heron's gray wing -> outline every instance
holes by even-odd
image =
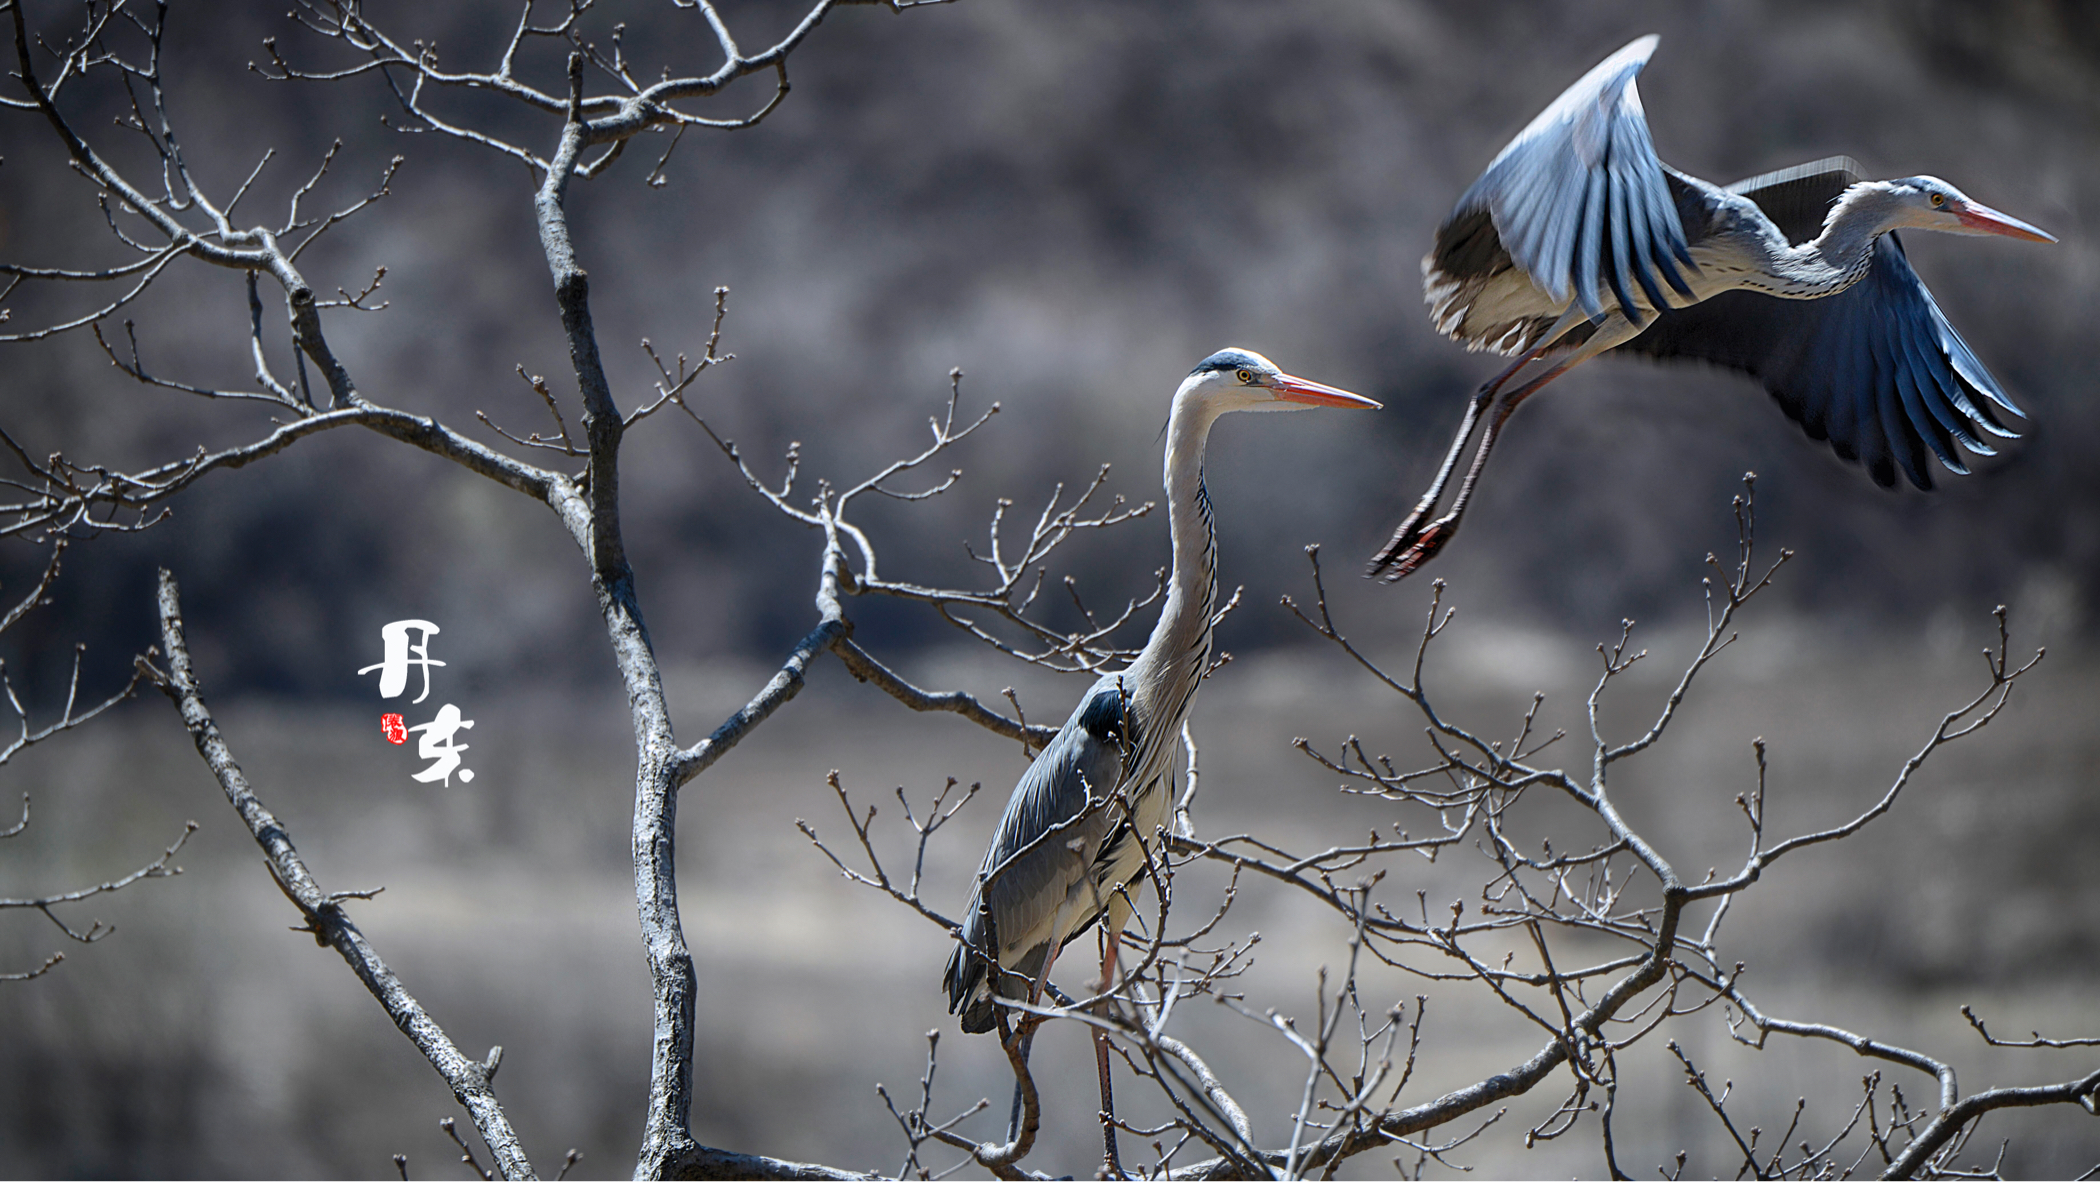
[[[1692,294],[1678,267],[1693,267],[1684,232],[1651,140],[1634,80],[1659,40],[1652,35],[1639,38],[1582,76],[1520,133],[1461,197],[1439,231],[1430,262],[1446,281],[1486,276],[1512,262],[1556,302],[1573,298],[1594,323],[1605,319],[1600,285],[1608,286],[1622,309],[1637,318],[1636,286],[1652,307],[1665,308],[1664,283],[1688,298]]]
[[[1828,440],[1839,457],[1864,463],[1878,484],[1893,484],[1898,468],[1919,488],[1931,488],[1927,450],[1953,473],[1967,472],[1955,444],[1979,455],[1995,454],[1986,437],[2015,438],[1993,408],[2021,415],[1948,321],[1909,263],[1896,234],[1877,241],[1869,273],[1837,296],[1791,301],[1744,290],[1726,293],[1689,308],[1670,311],[1623,349],[1655,356],[1699,358],[1758,376],[1786,413],[1817,440]],[[1726,188],[1753,199],[1792,244],[1818,235],[1831,207],[1862,172],[1848,157],[1832,157],[1734,182]]]
[[[1695,358],[1739,370],[1759,378],[1785,412],[1817,440],[1828,440],[1839,457],[1863,463],[1878,484],[1893,485],[1898,470],[1920,489],[1932,488],[1927,452],[1954,474],[1968,472],[1955,445],[1981,455],[1996,454],[1987,439],[2015,437],[1998,412],[2023,417],[1949,322],[1907,260],[1896,234],[1879,239],[1868,274],[1842,293],[1814,300],[1788,300],[1748,291],[1727,292],[1687,308],[1665,312],[1647,330],[1620,349],[1662,358]]]
[[[1117,789],[1122,757],[1126,695],[1120,676],[1111,673],[1096,682],[1061,729],[1021,776],[1002,815],[962,920],[962,938],[948,963],[947,982],[951,1012],[972,1002],[962,1018],[966,1032],[988,1030],[993,1020],[988,998],[980,990],[988,961],[997,954],[994,943],[1005,945],[1049,922],[1052,912],[1083,877],[1111,823],[1108,809],[1088,810],[1089,801],[1105,801]]]

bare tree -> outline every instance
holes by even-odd
[[[260,151],[245,181],[223,193],[200,181],[183,147],[165,73],[169,5],[85,0],[35,28],[23,0],[7,0],[16,79],[0,105],[52,138],[89,186],[124,262],[1,267],[0,300],[29,298],[1,341],[18,347],[84,331],[129,380],[181,396],[266,406],[273,424],[242,442],[115,467],[0,434],[14,464],[0,535],[50,546],[49,571],[2,628],[46,594],[68,540],[147,529],[204,477],[273,458],[324,432],[355,426],[428,453],[544,505],[577,548],[629,703],[636,760],[631,848],[641,935],[654,993],[650,1076],[636,1176],[824,1178],[868,1174],[700,1144],[693,1134],[695,969],[679,914],[675,815],[680,791],[792,700],[825,653],[911,710],[950,712],[1030,748],[1054,732],[961,691],[916,687],[856,639],[848,603],[870,595],[914,605],[1005,656],[1058,670],[1095,672],[1128,657],[1126,624],[1144,624],[1159,591],[1098,612],[1066,583],[1076,628],[1054,623],[1047,562],[1065,542],[1146,514],[1107,491],[1105,470],[1016,516],[997,506],[976,585],[948,586],[882,572],[867,503],[929,500],[955,485],[948,454],[998,411],[966,412],[957,371],[922,449],[864,475],[802,486],[795,448],[772,476],[699,418],[688,394],[720,362],[726,291],[698,356],[656,354],[652,389],[622,398],[607,375],[567,200],[574,182],[613,175],[630,141],[656,134],[665,144],[644,180],[654,184],[684,135],[753,127],[787,97],[789,59],[846,0],[820,0],[763,49],[747,50],[710,0],[691,3],[691,37],[654,82],[589,3],[524,4],[492,59],[456,69],[430,43],[389,28],[352,0],[300,0],[297,43],[266,42],[258,70],[274,81],[381,100],[402,133],[451,137],[521,166],[572,369],[573,388],[522,371],[548,425],[519,431],[481,415],[493,443],[364,389],[328,340],[334,318],[374,310],[385,272],[317,283],[304,268],[313,241],[387,198],[398,156],[356,196],[316,212],[338,154],[322,155],[273,216],[238,213],[274,156]],[[1756,1176],[1962,1176],[1996,1168],[1966,1153],[1984,1114],[2004,1106],[2076,1103],[2093,1111],[2100,1071],[2042,1085],[1961,1092],[1945,1060],[1762,1008],[1720,940],[1731,902],[1797,849],[1867,836],[1931,754],[1994,719],[2032,663],[2014,656],[2002,611],[1983,689],[1946,716],[1878,797],[1843,826],[1768,839],[1761,747],[1756,787],[1738,800],[1748,850],[1735,873],[1694,881],[1620,813],[1608,788],[1611,768],[1660,744],[1697,676],[1733,640],[1737,613],[1772,577],[1753,557],[1749,490],[1737,504],[1740,551],[1709,580],[1706,638],[1644,733],[1607,739],[1597,706],[1642,656],[1626,632],[1602,648],[1584,755],[1569,769],[1539,759],[1564,736],[1535,733],[1536,706],[1502,740],[1443,716],[1424,682],[1434,641],[1451,616],[1437,603],[1401,676],[1350,641],[1328,606],[1315,553],[1308,626],[1421,716],[1429,754],[1397,763],[1356,739],[1306,754],[1353,791],[1421,817],[1421,831],[1378,832],[1298,855],[1255,833],[1199,839],[1190,813],[1200,780],[1193,738],[1175,831],[1150,835],[1145,891],[1119,977],[1105,993],[1016,1005],[1006,1051],[1024,1101],[1013,1137],[970,1136],[985,1100],[939,1106],[932,1037],[915,1107],[888,1103],[907,1144],[900,1175],[970,1168],[1029,1178],[1048,1093],[1027,1071],[1019,1040],[1045,1021],[1106,1031],[1128,1072],[1150,1085],[1151,1122],[1101,1115],[1156,1151],[1147,1173],[1193,1177],[1331,1175],[1353,1156],[1397,1152],[1404,1171],[1458,1163],[1460,1150],[1498,1124],[1497,1103],[1565,1077],[1566,1099],[1524,1138],[1548,1140],[1593,1127],[1605,1171],[1623,1177],[1612,1133],[1620,1054],[1675,1022],[1719,1019],[1753,1045],[1777,1034],[1827,1041],[1933,1078],[1936,1102],[1918,1107],[1873,1075],[1840,1120],[1799,1110],[1781,1138],[1765,1142],[1676,1043],[1686,1075]],[[813,531],[809,627],[745,704],[697,741],[678,737],[623,529],[620,460],[628,430],[671,423],[673,408],[705,431],[758,498],[731,512],[778,512]],[[165,692],[307,932],[336,951],[451,1089],[505,1178],[536,1174],[493,1086],[502,1051],[463,1052],[346,913],[372,892],[324,889],[218,729],[199,683],[175,574],[163,572],[156,592],[160,643],[120,694],[36,729],[10,691],[24,746],[94,718],[146,680]],[[1534,1054],[1434,1099],[1409,1093],[1425,1043],[1424,1000],[1371,994],[1371,966],[1486,990],[1539,1042]],[[151,287],[215,274],[239,275],[248,316],[228,329],[253,362],[253,389],[225,389],[166,375],[148,363],[123,312]],[[1347,921],[1342,969],[1319,977],[1318,1009],[1302,1021],[1238,994],[1256,937],[1233,926],[1233,904],[1254,888],[1303,893]],[[884,866],[886,834],[834,773],[857,852],[806,833],[839,870],[955,934],[918,885],[944,824],[979,793],[950,784],[918,808],[900,788],[909,873]],[[1172,1022],[1197,997],[1231,1008],[1288,1055],[1299,1101],[1279,1132]],[[1426,892],[1407,902],[1396,862],[1473,849],[1482,859],[1477,894],[1433,913]],[[1516,824],[1546,796],[1574,805],[1583,821],[1531,855]],[[180,839],[155,863],[94,888],[0,905],[43,911],[168,872]],[[697,101],[758,90],[732,119],[693,114]],[[115,104],[121,151],[75,112]],[[1215,895],[1176,887],[1195,865],[1223,868]],[[2036,1036],[2028,1046],[2076,1055],[2097,1040]],[[290,355],[272,349],[271,305],[286,318]],[[75,287],[97,293],[83,308],[37,292]],[[1537,960],[1520,966],[1510,941],[1527,941]],[[468,1165],[483,1166],[447,1121]]]
[[[531,382],[555,422],[552,435],[497,433],[524,453],[549,452],[572,470],[536,466],[465,436],[442,422],[373,401],[330,347],[320,313],[333,309],[368,310],[383,269],[354,293],[323,299],[299,267],[302,254],[317,238],[386,196],[398,156],[368,195],[322,215],[305,206],[336,155],[324,155],[275,221],[241,222],[238,207],[273,155],[265,151],[239,188],[216,196],[194,179],[167,99],[162,52],[170,10],[121,2],[80,4],[67,31],[33,31],[21,2],[6,5],[22,96],[0,99],[8,108],[42,120],[92,186],[115,239],[139,261],[95,269],[6,265],[6,296],[27,284],[111,285],[117,293],[87,310],[6,333],[5,343],[30,343],[87,328],[120,371],[142,383],[211,400],[267,402],[280,420],[261,439],[124,471],[55,454],[40,462],[10,436],[0,436],[21,469],[0,535],[48,540],[56,552],[69,537],[146,529],[161,520],[166,502],[208,474],[264,460],[320,432],[355,425],[425,450],[547,505],[581,551],[632,706],[638,757],[633,843],[643,939],[655,985],[656,1028],[640,1175],[787,1176],[834,1172],[704,1147],[691,1139],[693,967],[678,916],[674,822],[677,792],[799,692],[810,660],[836,650],[852,670],[916,708],[955,711],[1023,739],[1045,737],[961,694],[930,694],[909,685],[854,643],[838,597],[848,588],[931,602],[969,629],[958,609],[977,609],[1016,622],[1041,643],[1036,659],[1087,668],[1117,655],[1101,643],[1120,618],[1074,639],[1027,621],[1041,585],[1027,576],[1065,538],[1135,516],[1120,505],[1089,515],[1099,478],[1066,505],[1055,496],[1016,555],[994,525],[990,590],[949,592],[877,579],[866,539],[844,514],[859,495],[905,496],[883,483],[928,462],[985,421],[957,424],[953,396],[927,450],[849,488],[823,489],[808,512],[791,508],[792,470],[774,500],[825,532],[815,625],[748,704],[695,744],[677,743],[621,532],[618,463],[624,433],[670,405],[688,412],[683,395],[718,360],[714,337],[697,363],[680,356],[640,407],[622,412],[606,378],[590,313],[588,277],[576,258],[564,203],[572,179],[601,176],[639,134],[672,132],[657,171],[687,129],[734,130],[762,121],[788,93],[787,59],[841,1],[821,0],[781,39],[755,53],[742,50],[723,17],[705,0],[692,8],[721,64],[709,73],[639,81],[613,27],[608,50],[585,38],[583,3],[542,16],[527,2],[492,69],[454,73],[441,67],[434,47],[386,33],[354,3],[302,4],[293,15],[307,31],[354,51],[358,64],[322,73],[299,68],[268,43],[269,75],[291,84],[373,82],[392,96],[408,131],[456,136],[526,164],[536,184],[530,194],[583,409],[574,435],[544,381]],[[344,914],[342,903],[361,894],[323,892],[300,860],[289,834],[257,797],[215,727],[191,668],[175,578],[164,574],[159,593],[164,664],[141,667],[180,707],[200,752],[266,853],[271,871],[318,941],[333,945],[453,1088],[506,1177],[534,1175],[489,1085],[501,1056],[475,1061],[459,1053]],[[121,348],[101,327],[182,261],[239,271],[247,284],[256,391],[225,390],[164,378],[147,369],[128,324]],[[103,81],[129,104],[120,127],[144,140],[156,182],[136,183],[80,132],[60,104]],[[445,95],[491,92],[546,117],[551,141],[539,149],[507,141],[445,114]],[[772,74],[773,92],[745,116],[724,121],[686,113],[678,103],[708,97],[750,74]],[[261,283],[279,290],[294,346],[287,375],[274,370],[265,339]],[[531,55],[550,51],[565,63],[566,91],[545,91],[524,80]],[[42,910],[114,885],[21,904]],[[847,547],[858,541],[866,566],[857,576],[846,569]],[[586,74],[605,79],[610,93],[587,94]]]
[[[2041,1085],[1992,1087],[1964,1095],[1946,1059],[1822,1022],[1777,1016],[1759,1005],[1721,935],[1731,904],[1797,850],[1858,837],[1893,808],[1932,754],[1988,725],[2043,654],[2017,659],[2001,607],[1996,645],[1984,651],[1985,685],[1945,715],[1880,793],[1846,823],[1776,839],[1767,834],[1766,745],[1755,743],[1755,787],[1734,799],[1748,847],[1735,873],[1692,881],[1613,804],[1610,770],[1660,744],[1702,670],[1737,639],[1737,615],[1791,555],[1761,566],[1754,554],[1753,477],[1735,503],[1740,548],[1726,564],[1710,556],[1705,636],[1642,734],[1612,739],[1598,717],[1608,693],[1647,652],[1631,646],[1632,623],[1598,651],[1602,666],[1586,704],[1590,731],[1574,766],[1549,766],[1538,757],[1570,736],[1534,730],[1541,694],[1500,740],[1442,714],[1427,677],[1434,640],[1454,616],[1437,591],[1406,673],[1396,675],[1349,640],[1329,610],[1316,547],[1311,549],[1314,607],[1291,611],[1421,716],[1431,759],[1411,768],[1350,737],[1329,753],[1300,739],[1301,750],[1351,791],[1420,816],[1422,829],[1393,831],[1299,855],[1252,833],[1199,841],[1188,827],[1160,837],[1147,932],[1108,994],[1019,1008],[1026,1022],[1060,1020],[1106,1030],[1131,1073],[1153,1085],[1164,1118],[1147,1128],[1116,1122],[1157,1149],[1148,1177],[1327,1177],[1355,1154],[1400,1151],[1394,1167],[1415,1176],[1429,1163],[1464,1169],[1455,1153],[1497,1124],[1507,1111],[1492,1107],[1565,1073],[1567,1094],[1546,1120],[1522,1133],[1527,1145],[1593,1127],[1604,1173],[1625,1178],[1613,1133],[1621,1054],[1658,1033],[1740,1153],[1736,1177],[1997,1177],[1998,1162],[1965,1157],[1983,1115],[2000,1108],[2057,1104],[2100,1107],[2100,1070]],[[1826,1041],[1927,1076],[1938,1102],[1914,1106],[1896,1082],[1872,1073],[1848,1110],[1797,1106],[1779,1138],[1763,1141],[1669,1032],[1684,1020],[1713,1011],[1737,1041],[1761,1048],[1772,1034]],[[1426,997],[1375,999],[1359,971],[1372,962],[1425,981],[1472,983],[1541,1037],[1537,1052],[1467,1087],[1404,1103],[1422,1049]],[[1353,930],[1340,973],[1319,972],[1317,1011],[1303,1020],[1272,1008],[1256,1011],[1233,991],[1259,937],[1226,926],[1233,903],[1257,882],[1302,892],[1339,914]],[[1167,1032],[1178,1006],[1208,996],[1281,1039],[1305,1064],[1301,1098],[1281,1145],[1262,1145],[1241,1104],[1198,1051]],[[934,1142],[1006,1177],[1033,1146],[1034,1083],[1019,1139],[1002,1145],[973,1142],[956,1127],[980,1108],[935,1120],[932,1045],[919,1108],[898,1116],[910,1148],[901,1172],[930,1176],[939,1168],[920,1155]],[[839,790],[867,869],[818,844],[846,874],[951,927],[916,896],[917,868],[928,840],[957,806],[938,795],[920,820],[898,793],[917,848],[910,888],[884,869],[865,815]],[[1392,895],[1407,861],[1470,849],[1480,857],[1476,892],[1433,912],[1426,892]],[[1174,923],[1175,871],[1205,860],[1231,868],[1223,896],[1197,902],[1194,920]],[[1592,821],[1592,832],[1554,824],[1537,854],[1519,847],[1542,795],[1573,801]],[[2100,1045],[2094,1038],[1996,1040],[1965,1006],[1978,1035],[1995,1045],[2069,1049]],[[1486,1118],[1453,1134],[1446,1128],[1482,1112]],[[1536,956],[1520,966],[1510,936]],[[1188,798],[1197,785],[1192,743]]]

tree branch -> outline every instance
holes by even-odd
[[[166,671],[147,665],[147,674],[177,706],[199,752],[260,847],[275,882],[298,909],[318,943],[334,947],[398,1027],[432,1064],[470,1114],[505,1178],[527,1180],[536,1176],[480,1064],[466,1057],[407,990],[343,910],[342,901],[352,895],[324,893],[307,868],[282,824],[254,794],[205,704],[193,673],[175,577],[164,568],[159,575],[158,604],[162,642],[169,662]]]

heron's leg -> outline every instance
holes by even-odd
[[[1062,900],[1052,914],[1050,928],[1052,935],[1045,953],[1041,969],[1032,983],[1028,998],[1028,1005],[1038,1005],[1042,996],[1050,981],[1051,971],[1063,945],[1056,937],[1057,927],[1064,905]]]
[[[1050,988],[1049,976],[1061,946],[1054,939],[1045,953],[1042,968],[1033,980],[1027,1002],[1032,1006],[1038,1004],[1045,990]],[[1032,1015],[1023,1014],[1020,1019],[1018,1057],[1023,1068],[1027,1066],[1033,1042],[1040,1020]],[[1008,1137],[1009,1142],[1017,1140],[1020,1134],[1025,1088],[1017,1075],[1010,1113]],[[1002,1008],[998,1013],[1001,1026],[1002,1042],[1007,1038],[1005,1012]],[[1054,932],[1057,913],[1053,911],[1052,926]]]
[[[1541,355],[1544,345],[1518,356],[1516,360],[1478,389],[1469,400],[1459,428],[1430,486],[1409,514],[1396,529],[1390,541],[1371,561],[1366,573],[1375,576],[1418,542],[1423,523],[1436,506],[1479,422],[1481,413],[1501,389],[1518,371]]]
[[[1121,1167],[1114,1117],[1109,1047],[1106,1033],[1097,1028],[1093,1031],[1100,1095],[1100,1110],[1104,1139],[1104,1158],[1101,1176],[1120,1179],[1125,1176]],[[1095,1009],[1104,1013],[1109,1003],[1106,993],[1113,987],[1121,925],[1103,925],[1102,974],[1098,990],[1103,996]]]
[[[1020,1079],[1016,1078],[1011,1107],[1007,1138],[1009,1143],[1016,1141],[1020,1137],[1025,1090]],[[1025,1068],[1027,1064],[1037,1026],[1027,1025],[1019,1035],[1020,1042],[1017,1054]]]
[[[1543,356],[1548,348],[1548,343],[1542,343],[1521,356],[1483,385],[1476,395],[1477,399],[1484,401],[1498,392],[1520,369]]]
[[[1502,397],[1484,428],[1472,463],[1445,515],[1418,530],[1417,535],[1403,550],[1393,553],[1403,540],[1398,535],[1380,556],[1379,564],[1387,581],[1396,581],[1411,573],[1434,557],[1456,532],[1463,513],[1503,426],[1520,403],[1584,358],[1578,356],[1561,362]]]
[[[1063,907],[1062,901],[1052,914],[1050,927],[1053,935],[1045,952],[1042,966],[1032,982],[1028,996],[1028,1005],[1038,1005],[1045,989],[1049,987],[1050,974],[1062,946],[1054,937]],[[1025,1014],[1020,1018],[1021,1028],[1018,1058],[1025,1069],[1039,1020],[1034,1016]],[[1008,1142],[1018,1139],[1023,1107],[1024,1089],[1021,1081],[1017,1076],[1010,1115]],[[1002,1009],[1000,1020],[1004,1034],[1004,1013]]]

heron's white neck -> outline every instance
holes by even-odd
[[[1863,277],[1871,266],[1875,240],[1901,224],[1897,192],[1881,182],[1861,182],[1848,187],[1832,208],[1818,237],[1799,246],[1785,247],[1775,252],[1770,272],[1781,285],[1770,294],[1793,298],[1818,298],[1842,292]]]
[[[1210,632],[1217,599],[1215,534],[1208,497],[1203,485],[1202,468],[1207,436],[1221,411],[1208,401],[1182,392],[1175,400],[1166,433],[1164,483],[1173,557],[1165,600],[1156,626],[1132,668],[1133,674],[1156,685],[1178,715],[1210,659]],[[1178,725],[1178,719],[1161,718],[1150,722]]]

